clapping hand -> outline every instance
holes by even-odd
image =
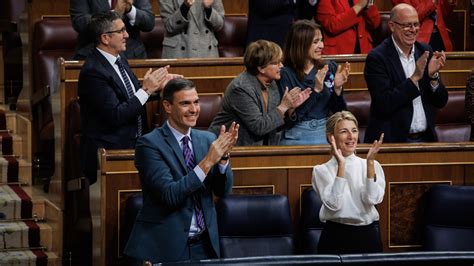
[[[188,7],[190,7],[194,4],[195,0],[184,0],[183,3]]]
[[[143,84],[142,86],[145,91],[149,94],[151,94],[164,88],[169,80],[176,78],[182,78],[183,76],[178,74],[174,74],[168,73],[169,65],[162,67],[154,71],[150,68],[146,73],[143,79]]]
[[[331,154],[335,157],[337,161],[339,166],[343,166],[345,162],[345,158],[342,153],[341,149],[337,148],[337,147],[334,135],[331,134],[329,137],[329,141],[331,148]]]
[[[380,140],[375,140],[369,150],[367,156],[367,161],[366,159],[367,165],[367,177],[370,178],[374,178],[374,182],[376,180],[375,177],[375,168],[374,163],[375,157],[378,153],[383,142],[384,134],[382,133],[379,139]]]
[[[428,65],[428,73],[431,78],[436,72],[437,72],[444,67],[446,60],[446,56],[444,52],[445,51],[437,52],[439,51],[435,51],[432,56]]]
[[[373,161],[378,153],[383,142],[384,134],[382,133],[379,139],[380,140],[375,140],[369,150],[367,155],[367,159],[368,161],[371,160]]]
[[[413,74],[410,78],[415,83],[419,81],[423,76],[424,70],[426,66],[429,53],[428,51],[425,51],[418,59],[416,62],[416,66],[415,70]]]
[[[328,65],[325,65],[324,67],[318,70],[315,76],[315,82],[314,91],[318,93],[319,93],[323,90],[324,80],[326,76],[328,69]]]
[[[289,91],[287,87],[286,88],[284,94],[282,98],[281,105],[285,105],[285,111],[289,109],[294,109],[298,107],[308,99],[311,93],[311,89],[309,88],[302,90],[298,87],[296,87]]]
[[[220,133],[217,139],[213,141],[205,157],[199,164],[202,170],[207,174],[211,167],[221,160],[224,155],[228,155],[233,147],[236,143],[238,138],[239,124],[233,122],[229,128],[229,131],[226,132],[225,124],[221,126]]]
[[[335,91],[336,95],[340,95],[342,91],[342,86],[347,82],[349,74],[350,74],[350,65],[347,61],[344,66],[344,68],[340,65],[338,65],[334,81]]]
[[[215,0],[203,0],[202,3],[204,7],[205,8],[209,8],[213,5],[214,1]]]

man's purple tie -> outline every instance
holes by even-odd
[[[189,144],[189,140],[190,140],[188,136],[184,136],[182,139],[183,146],[183,153],[186,165],[190,171],[192,171],[196,165],[194,159],[194,155],[192,150],[190,149]],[[205,224],[203,211],[199,200],[199,196],[195,195],[193,197],[195,213],[196,215],[197,224],[199,228],[200,232],[204,230],[205,230]]]
[[[131,85],[131,83],[127,75],[126,76],[126,72],[122,62],[120,58],[117,58],[116,63],[118,67],[122,77],[123,81],[124,81],[128,96],[130,98],[134,97],[134,91]],[[142,134],[142,119],[141,115],[138,115],[137,118],[137,137],[141,136]]]

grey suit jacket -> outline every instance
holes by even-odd
[[[261,89],[262,85],[255,76],[247,72],[243,72],[232,81],[226,89],[221,109],[214,119],[209,128],[210,131],[218,135],[220,126],[224,124],[228,128],[233,121],[240,123],[239,136],[237,143],[238,146],[259,146],[264,145],[264,140],[268,138],[268,145],[278,145],[281,136],[280,127],[284,124],[284,120],[276,109],[280,103],[281,99],[277,85],[274,80],[268,89],[268,112],[264,110],[264,106],[263,97]]]
[[[188,18],[183,17],[180,8],[184,0],[160,0],[160,14],[163,20],[165,31],[165,36],[163,42],[162,58],[197,58],[218,57],[218,43],[215,37],[214,32],[221,29],[224,23],[224,8],[221,0],[215,0],[212,9],[209,19],[206,18],[204,9],[202,5],[202,0],[196,0],[188,12]]]
[[[232,190],[233,177],[230,165],[226,168],[226,174],[221,174],[217,166],[213,167],[202,183],[193,171],[188,171],[180,145],[165,122],[165,125],[138,139],[135,152],[135,164],[139,172],[143,195],[143,206],[138,215],[125,250],[126,254],[132,257],[153,262],[168,262],[182,260],[182,255],[186,248],[192,216],[194,212],[192,196],[196,195],[200,198],[206,225],[212,246],[218,256],[220,255],[216,212],[214,205],[213,195],[220,197],[228,195]],[[211,143],[215,140],[215,136],[209,132],[191,129],[191,137],[196,163],[200,162],[207,153]]]
[[[94,36],[89,36],[88,27],[92,15],[98,13],[110,10],[111,9],[108,0],[70,0],[70,14],[73,27],[79,34],[74,59],[83,59],[88,56],[91,50],[95,48],[94,41]],[[155,23],[155,17],[149,0],[134,0],[134,5],[137,10],[135,22],[133,26],[131,24],[126,14],[123,19],[126,26],[129,37],[127,41],[127,49],[123,54],[127,59],[146,58],[146,52],[144,44],[140,39],[140,31],[148,32],[154,29]]]

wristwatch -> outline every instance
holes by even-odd
[[[430,80],[435,81],[435,80],[439,80],[439,72],[434,72],[436,73],[432,76],[434,77],[430,77]]]

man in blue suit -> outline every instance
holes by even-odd
[[[174,79],[167,84],[163,91],[163,107],[169,118],[163,126],[138,139],[135,152],[135,163],[139,172],[143,194],[143,206],[138,214],[125,251],[128,256],[141,260],[155,262],[170,262],[216,258],[220,256],[217,222],[213,196],[223,197],[229,194],[232,187],[233,177],[229,162],[229,153],[238,138],[238,126],[234,122],[227,133],[222,125],[218,138],[210,132],[192,129],[196,124],[200,111],[199,98],[194,85],[191,81],[183,79]]]
[[[87,58],[79,75],[78,88],[79,101],[81,112],[81,169],[92,185],[97,179],[97,149],[102,147],[109,149],[127,149],[134,148],[136,139],[143,133],[147,133],[146,114],[144,105],[157,91],[162,89],[169,80],[179,75],[168,74],[168,67],[163,67],[152,72],[151,69],[144,75],[142,86],[131,70],[126,59],[120,54],[126,50],[126,41],[129,37],[124,23],[118,14],[112,11],[95,14],[91,20],[90,27],[95,37],[96,46]]]
[[[369,123],[365,136],[365,142],[370,143],[377,139],[384,132],[384,142],[423,142],[436,141],[437,137],[434,128],[434,109],[444,107],[448,99],[448,93],[440,79],[439,70],[443,68],[446,60],[445,52],[433,52],[430,46],[416,41],[420,28],[417,11],[409,4],[399,4],[392,9],[388,26],[393,34],[368,54],[366,61],[364,73],[366,82],[371,96],[371,102]]]

